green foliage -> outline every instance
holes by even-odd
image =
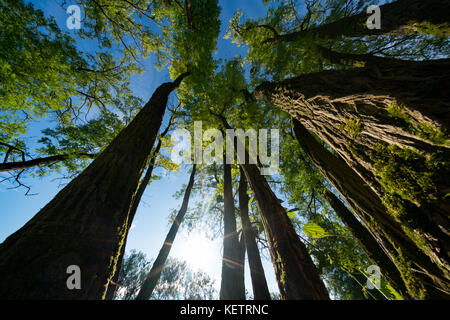
[[[342,131],[344,131],[347,133],[354,139],[358,137],[361,133],[363,130],[364,125],[362,123],[360,119],[356,119],[353,116],[346,120],[345,125],[342,125],[338,128]]]
[[[374,164],[379,181],[388,197],[398,200],[394,195],[398,195],[402,198],[413,202],[419,199],[431,200],[435,199],[437,190],[436,182],[449,175],[449,167],[448,158],[444,151],[436,153],[430,156],[426,156],[413,150],[405,148],[401,148],[394,145],[384,145],[380,144],[375,146],[369,151],[369,155]]]
[[[407,114],[404,105],[397,103],[393,103],[386,108],[390,116],[396,125],[398,125],[406,129],[410,132],[424,139],[432,142],[438,145],[450,145],[450,140],[447,134],[439,128],[427,122],[420,121],[416,124],[413,123],[411,115]]]
[[[317,224],[313,222],[309,222],[304,225],[302,229],[305,234],[309,237],[314,239],[318,239],[326,237],[333,236],[333,234],[326,232],[322,227]]]

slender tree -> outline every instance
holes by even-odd
[[[323,195],[324,197],[333,209],[337,215],[342,221],[350,232],[360,244],[363,249],[374,264],[378,265],[383,274],[391,285],[405,298],[409,297],[408,291],[399,271],[393,262],[371,233],[352,213],[338,197],[328,189],[326,189]]]
[[[145,106],[134,119],[94,161],[78,177],[73,180],[61,191],[23,227],[6,239],[0,246],[0,274],[4,280],[0,285],[0,296],[7,298],[26,299],[101,299],[105,297],[108,286],[112,278],[128,226],[129,211],[139,184],[139,180],[155,141],[164,115],[169,94],[179,86],[181,82],[188,74],[181,74],[174,82],[165,83],[159,86]],[[67,269],[74,264],[81,269],[81,289],[69,290]]]
[[[224,189],[224,227],[223,250],[222,271],[220,295],[220,300],[245,300],[244,269],[244,251],[243,242],[240,242],[236,227],[236,221],[234,200],[232,186],[231,165],[226,163],[226,158],[224,154],[224,177],[223,181]]]
[[[262,263],[258,246],[256,240],[256,235],[251,223],[248,212],[248,208],[249,198],[247,192],[247,182],[242,168],[240,168],[239,198],[239,211],[241,219],[243,235],[244,235],[245,245],[247,252],[253,291],[254,300],[271,300],[270,292],[267,283],[264,270]]]
[[[244,159],[240,159],[241,166],[245,174],[247,180],[254,194],[261,217],[262,222],[269,245],[269,249],[277,280],[281,299],[298,300],[325,300],[329,299],[328,292],[305,246],[301,241],[293,226],[293,225],[286,212],[286,208],[282,207],[278,199],[271,189],[266,179],[260,172],[257,166],[253,164],[246,163]],[[216,117],[220,119],[225,129],[232,129],[224,116],[215,114]],[[242,142],[235,136],[234,143],[236,149]],[[245,151],[245,158],[249,160],[249,153],[243,148]]]
[[[186,188],[182,204],[180,209],[172,224],[172,225],[166,237],[158,255],[138,294],[136,298],[138,300],[149,300],[153,291],[157,284],[162,272],[165,267],[166,261],[168,257],[180,225],[182,222],[187,211],[190,197],[194,182],[196,170],[196,166],[194,163],[188,184]]]

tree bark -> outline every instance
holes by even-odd
[[[93,159],[98,155],[94,154],[81,154],[73,155],[67,154],[58,155],[52,156],[42,157],[30,160],[13,162],[0,163],[0,172],[6,171],[19,170],[27,169],[32,167],[39,166],[49,165],[56,162],[60,162],[72,158],[80,158],[84,157]]]
[[[411,128],[418,130],[426,124],[436,130],[441,126],[447,130],[450,98],[441,85],[450,86],[450,60],[419,62],[376,68],[365,68],[343,71],[333,71],[307,75],[291,79],[278,83],[264,83],[255,90],[257,94],[270,100],[279,107],[287,111],[307,128],[314,132],[337,152],[363,179],[385,201],[385,192],[381,176],[386,167],[381,168],[376,162],[390,161],[390,149],[397,153],[414,151],[415,156],[425,161],[425,157],[438,156],[444,159],[449,159],[449,147],[418,136]],[[450,203],[445,197],[448,187],[448,168],[444,165],[440,170],[443,174],[435,174],[428,188],[434,191],[413,195],[400,188],[411,186],[399,185],[398,196],[404,211],[397,219],[416,222],[409,232],[418,243],[425,239],[426,246],[421,245],[424,252],[448,273],[450,269],[449,250],[449,237],[450,223],[448,218]],[[390,114],[389,107],[403,105],[402,115],[408,117],[409,125],[398,124],[399,119]],[[412,184],[411,188],[419,188],[410,178],[405,176]],[[402,227],[409,227],[404,222]]]
[[[182,205],[166,237],[162,247],[153,265],[136,298],[136,300],[149,300],[163,270],[179,228],[179,227],[182,222],[187,211],[191,192],[193,187],[196,170],[196,166],[194,163],[188,184],[186,188],[183,200]]]
[[[137,192],[130,210],[127,229],[125,237],[123,246],[121,248],[114,275],[108,288],[105,300],[113,300],[115,296],[118,286],[120,286],[119,279],[126,247],[126,242],[128,238],[128,234],[131,228],[132,223],[143,195],[146,189],[150,182],[155,165],[156,159],[160,151],[162,144],[162,139],[168,132],[172,124],[173,118],[173,114],[169,121],[168,125],[165,129],[160,135],[156,146],[151,156],[150,162],[148,166],[147,170],[142,180],[139,185]]]
[[[279,41],[290,42],[295,41],[311,34],[313,37],[321,39],[336,39],[348,37],[364,37],[376,35],[383,35],[396,36],[410,34],[430,34],[445,37],[449,36],[450,3],[445,0],[400,0],[380,6],[381,16],[381,29],[369,29],[367,26],[367,21],[370,16],[365,10],[359,14],[343,18],[337,21],[328,24],[324,24],[309,30],[304,30],[276,36],[265,41],[272,42]]]
[[[393,145],[402,149],[406,148],[427,154],[432,154],[437,152],[447,154],[449,149],[427,139],[419,137],[408,129],[398,124],[388,111],[389,107],[396,104],[405,106],[403,112],[409,116],[410,125],[418,127],[423,123],[439,127],[447,128],[449,99],[442,86],[449,84],[450,77],[446,71],[444,76],[441,70],[449,70],[449,60],[438,61],[402,63],[379,67],[324,72],[302,76],[277,83],[262,83],[253,94],[253,98],[266,98],[282,109],[288,112],[304,126],[315,133],[335,150],[345,161],[346,165],[359,174],[363,182],[354,186],[367,184],[378,197],[384,200],[383,193],[370,153],[377,146]],[[440,282],[439,286],[449,293],[448,280],[448,236],[445,232],[449,225],[443,191],[447,189],[448,182],[439,180],[433,181],[438,188],[437,200],[419,199],[414,203],[406,202],[404,217],[399,217],[379,206],[380,200],[372,202],[355,198],[355,203],[349,203],[353,207],[366,207],[362,212],[369,213],[366,221],[372,223],[371,216],[375,219],[374,223],[382,225],[387,239],[396,239],[393,244],[386,243],[385,247],[401,248],[410,252],[412,258],[417,247],[428,256],[420,260],[428,275],[435,282]],[[336,181],[343,183],[349,179],[342,174]],[[435,209],[432,214],[424,209],[431,206]],[[374,206],[379,208],[371,213],[369,209]],[[348,191],[342,196],[347,200]],[[392,220],[399,228],[393,228]],[[433,260],[434,266],[430,265],[429,259]],[[409,262],[418,263],[415,258]],[[336,188],[341,192],[346,188]],[[413,219],[414,225],[409,224]]]
[[[253,191],[255,196],[268,242],[272,260],[280,292],[281,299],[296,300],[328,300],[329,298],[327,290],[320,277],[318,271],[311,258],[306,248],[299,238],[285,210],[281,205],[265,179],[260,173],[256,165],[248,164],[242,164],[243,169]]]
[[[223,250],[222,273],[221,279],[220,298],[222,300],[245,300],[244,267],[244,260],[242,256],[243,249],[239,240],[236,228],[236,221],[234,200],[232,186],[231,168],[230,164],[226,164],[226,158],[224,154],[224,229]]]
[[[337,196],[327,189],[326,189],[323,195],[325,199],[345,225],[349,231],[359,243],[370,259],[374,264],[379,266],[382,273],[394,289],[405,298],[410,298],[408,291],[399,271],[396,266],[367,228],[359,221]]]
[[[180,85],[187,73],[179,76],[174,82],[165,83],[158,87],[148,102],[133,120],[89,166],[62,190],[24,226],[5,240],[0,246],[0,275],[2,279],[0,286],[0,296],[9,299],[104,299],[113,275],[128,226],[129,211],[139,184],[139,180],[155,141],[165,110],[169,94]],[[81,289],[69,290],[66,284],[68,278],[67,267],[75,264],[81,268]]]
[[[382,57],[377,56],[369,54],[357,54],[341,53],[327,48],[319,45],[315,45],[314,47],[321,56],[326,59],[331,63],[341,65],[354,67],[375,66],[391,64],[397,64],[408,63],[408,61],[390,58]]]
[[[257,166],[253,164],[248,164],[241,160],[245,164],[240,164],[255,196],[268,243],[278,285],[281,299],[298,300],[329,300],[328,292],[305,246],[301,241],[293,226],[285,210],[281,205],[278,199],[271,189],[264,176],[261,175]],[[220,115],[214,115],[222,121],[223,125],[226,129],[231,129],[226,119]],[[236,148],[242,143],[239,139],[235,138],[234,143]],[[249,160],[249,154],[244,147],[245,153],[245,158]]]
[[[193,19],[193,9],[192,0],[185,0],[185,7],[187,19],[189,27],[192,31],[196,31],[195,30]]]
[[[254,228],[252,227],[248,213],[248,206],[249,198],[247,192],[247,182],[245,175],[241,167],[240,169],[239,199],[239,209],[242,224],[242,228],[247,252],[254,297],[255,300],[271,300],[270,292],[267,283],[264,270],[262,263],[258,246],[256,240],[256,234]]]

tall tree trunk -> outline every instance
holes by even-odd
[[[239,241],[238,234],[236,228],[236,221],[234,200],[232,186],[231,168],[230,164],[226,164],[226,158],[224,153],[224,229],[223,250],[222,273],[221,279],[220,298],[222,300],[245,300],[245,289],[244,278],[242,277],[244,268],[244,259],[242,259],[242,252],[243,250]]]
[[[319,45],[315,45],[313,46],[321,56],[329,61],[334,64],[356,67],[372,66],[376,66],[390,64],[397,64],[408,63],[408,61],[401,60],[392,58],[382,57],[377,56],[369,54],[359,54],[343,53],[335,51]]]
[[[7,171],[18,170],[22,170],[37,166],[47,166],[57,162],[60,162],[72,158],[89,158],[93,159],[97,155],[93,154],[78,154],[74,155],[66,154],[60,154],[62,155],[57,155],[38,158],[29,160],[12,162],[0,163],[0,172]]]
[[[196,31],[195,30],[193,19],[193,9],[192,0],[185,0],[185,5],[186,15],[189,27],[192,31]]]
[[[247,182],[245,175],[241,167],[240,169],[239,198],[239,209],[242,224],[242,228],[247,252],[254,297],[255,300],[271,300],[270,294],[265,275],[264,269],[262,263],[258,246],[256,240],[256,234],[254,228],[252,227],[248,213],[248,208],[249,198],[247,192]]]
[[[446,288],[444,276],[437,276],[442,273],[432,262],[429,258],[419,251],[415,250],[415,245],[404,232],[400,224],[387,213],[387,209],[383,204],[381,200],[356,172],[341,158],[333,154],[314,138],[311,133],[295,118],[293,122],[295,136],[300,145],[311,161],[350,206],[364,223],[378,243],[379,248],[383,249],[385,254],[395,263],[397,268],[403,275],[403,280],[409,288],[409,294],[414,298],[439,297],[443,294],[434,286]],[[411,267],[404,266],[404,262],[401,256],[401,252],[421,270],[427,270],[426,274],[433,275],[429,278],[422,273],[410,272]],[[427,293],[424,297],[418,288],[425,286]],[[387,271],[394,274],[391,278],[395,278],[395,273],[388,267]]]
[[[10,299],[104,299],[109,283],[112,278],[128,226],[129,211],[138,187],[139,181],[154,143],[164,115],[169,94],[180,85],[181,81],[188,74],[182,74],[173,82],[165,83],[158,87],[148,102],[133,120],[89,166],[62,190],[24,226],[5,240],[0,246],[0,296]],[[66,271],[70,265],[77,265],[81,270],[81,289],[68,289],[66,282],[69,276]]]
[[[390,284],[405,298],[409,298],[410,296],[404,283],[400,273],[396,266],[367,228],[359,221],[337,196],[327,189],[323,192],[323,196],[333,209],[338,216],[346,226],[350,233],[354,236],[373,263],[379,266],[382,273]]]
[[[298,300],[329,300],[328,292],[305,246],[301,241],[294,227],[285,210],[281,205],[278,199],[271,189],[264,176],[260,174],[258,167],[253,164],[247,164],[245,160],[250,158],[247,151],[244,147],[245,153],[245,159],[240,159],[243,164],[240,164],[254,194],[261,217],[262,222],[268,242],[272,261],[275,271],[276,278],[278,283],[281,299]],[[226,129],[231,129],[226,119],[220,115],[214,115],[222,121],[223,125]],[[236,137],[234,141],[235,147],[242,146],[242,142]]]
[[[450,200],[444,196],[449,188],[449,166],[445,164],[449,157],[449,148],[432,137],[437,135],[439,123],[448,128],[450,98],[442,86],[450,86],[450,60],[408,63],[376,68],[365,68],[343,71],[332,71],[302,76],[277,83],[264,83],[255,90],[254,97],[265,97],[290,114],[333,148],[345,161],[377,193],[389,210],[390,220],[395,219],[401,228],[398,232],[405,232],[416,246],[432,259],[441,272],[435,274],[449,280],[450,262],[449,256]],[[424,136],[425,131],[432,131],[432,135]]]
[[[246,177],[250,184],[255,196],[268,242],[272,260],[280,292],[281,299],[296,300],[325,300],[329,299],[328,293],[310,256],[305,246],[300,240],[285,210],[281,205],[265,179],[260,173],[256,165],[248,164],[242,165]]]
[[[445,37],[449,35],[449,31],[450,3],[445,0],[399,0],[397,1],[380,6],[381,18],[381,29],[369,29],[366,23],[370,15],[366,13],[366,10],[356,15],[350,16],[328,24],[324,24],[309,30],[304,30],[276,36],[267,40],[267,42],[281,41],[290,42],[295,41],[310,34],[315,38],[326,39],[337,39],[347,37],[363,37],[375,35],[386,35],[395,36],[409,34],[431,34]]]
[[[110,300],[114,299],[117,289],[120,284],[118,283],[119,279],[126,247],[126,242],[128,238],[128,234],[131,228],[132,223],[143,195],[146,189],[150,182],[155,165],[156,159],[160,151],[162,144],[162,139],[168,132],[173,123],[173,115],[172,115],[167,126],[163,132],[161,133],[154,151],[153,152],[146,172],[141,182],[140,183],[131,207],[129,215],[128,224],[125,237],[123,246],[121,248],[114,275],[111,281],[106,294],[105,300]]]
[[[166,237],[162,247],[147,277],[143,283],[141,288],[135,300],[149,300],[156,285],[160,278],[161,272],[162,272],[176,236],[180,225],[182,222],[187,211],[191,192],[193,187],[196,170],[196,166],[194,163],[188,184],[186,188],[183,200],[182,205]]]

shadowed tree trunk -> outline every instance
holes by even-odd
[[[448,279],[450,270],[449,249],[450,238],[448,232],[450,224],[448,217],[450,202],[445,196],[448,189],[448,169],[449,149],[444,142],[435,140],[441,124],[444,129],[448,127],[449,96],[442,86],[450,86],[450,60],[404,63],[374,68],[363,68],[341,71],[328,71],[302,76],[277,83],[264,83],[255,90],[254,97],[265,97],[277,106],[288,112],[303,125],[315,133],[338,153],[352,169],[358,173],[387,206],[390,215],[420,250],[430,257],[440,270],[443,278]],[[426,136],[425,131],[434,133]]]
[[[328,292],[305,246],[301,241],[294,227],[285,210],[281,205],[278,199],[271,189],[264,176],[261,175],[257,166],[253,164],[246,164],[244,159],[240,159],[239,161],[242,168],[253,192],[255,197],[268,243],[278,285],[281,299],[296,300],[329,300]],[[231,129],[226,119],[221,115],[214,115],[222,121],[223,125],[226,129]],[[236,138],[234,140],[235,149],[243,143]],[[245,158],[249,160],[249,154],[244,147],[245,153]]]
[[[166,107],[169,94],[179,86],[186,74],[181,75],[173,82],[165,83],[158,87],[148,102],[133,120],[89,166],[63,189],[24,226],[5,240],[0,246],[0,296],[9,299],[104,299],[109,283],[113,276],[128,227],[128,215],[139,184],[140,178],[154,144]],[[70,265],[77,265],[81,270],[81,289],[68,289],[66,282],[69,276],[66,271]]]
[[[365,10],[359,14],[343,18],[337,21],[328,24],[324,24],[309,30],[304,30],[276,36],[265,41],[267,42],[281,41],[290,42],[295,41],[311,34],[314,38],[329,39],[337,39],[347,37],[363,37],[375,35],[388,35],[393,36],[409,34],[431,34],[444,37],[449,35],[450,2],[446,0],[399,0],[397,1],[380,6],[381,18],[381,29],[369,29],[367,26],[367,21],[370,15]]]
[[[32,167],[39,166],[47,166],[57,162],[60,162],[72,158],[89,158],[93,159],[97,156],[94,154],[77,154],[79,155],[61,154],[63,155],[58,155],[38,158],[24,161],[8,162],[0,164],[0,172],[6,171],[19,170],[27,169]]]
[[[114,299],[116,291],[120,285],[118,282],[119,279],[126,247],[126,243],[129,232],[140,202],[145,191],[150,182],[155,165],[156,159],[160,151],[162,144],[162,139],[168,132],[173,123],[173,115],[172,115],[166,128],[160,135],[158,142],[151,156],[151,159],[146,172],[141,182],[140,183],[131,207],[129,215],[127,231],[126,232],[124,243],[120,250],[120,254],[117,263],[114,275],[111,281],[106,294],[105,300],[110,300]]]
[[[330,205],[341,220],[345,225],[350,233],[354,236],[373,263],[379,266],[382,273],[390,284],[394,288],[405,298],[410,298],[405,284],[398,269],[390,258],[372,235],[370,231],[359,221],[337,196],[327,189],[323,193],[324,198]]]
[[[193,20],[193,16],[192,12],[193,12],[192,0],[185,0],[185,7],[188,24],[190,29],[194,31],[195,31],[194,23]]]
[[[245,300],[244,267],[244,258],[242,254],[243,252],[245,257],[245,252],[243,248],[243,242],[240,244],[236,226],[236,221],[234,200],[232,186],[231,168],[230,164],[226,164],[226,157],[224,154],[224,181],[224,229],[223,250],[222,273],[221,279],[220,298],[222,300]]]
[[[373,66],[385,65],[390,64],[396,64],[409,63],[409,61],[402,60],[391,58],[381,57],[369,54],[361,54],[343,53],[335,51],[319,45],[314,45],[314,47],[321,56],[329,61],[334,64],[356,67]]]
[[[162,247],[147,277],[143,283],[141,288],[135,300],[149,300],[156,285],[165,266],[166,261],[169,254],[178,231],[179,227],[182,222],[187,211],[191,192],[193,187],[196,170],[196,166],[194,163],[188,184],[186,188],[183,200],[182,205],[166,237]]]
[[[389,215],[387,209],[376,194],[352,168],[341,158],[333,154],[314,138],[310,132],[298,121],[294,119],[293,123],[295,136],[301,147],[315,166],[333,186],[350,206],[369,229],[378,244],[396,265],[397,269],[403,274],[403,280],[409,288],[409,294],[416,298],[449,297],[444,293],[435,289],[436,286],[446,290],[448,283],[441,270],[423,253],[415,248],[416,246],[403,230],[399,222]],[[404,258],[413,263],[413,266],[405,266]],[[423,272],[410,272],[417,268]],[[423,293],[421,287],[425,286],[427,292]]]
[[[271,298],[266,279],[264,269],[262,263],[258,246],[256,240],[256,235],[251,223],[248,213],[248,208],[249,198],[247,192],[247,182],[242,168],[240,168],[239,198],[239,206],[243,233],[245,241],[245,245],[247,252],[254,297],[255,300],[271,300]]]
[[[281,205],[265,179],[260,173],[256,165],[248,164],[242,164],[245,175],[250,184],[256,199],[258,208],[261,214],[261,218],[269,245],[273,265],[280,292],[281,299],[296,300],[325,300],[329,299],[328,293],[310,256],[305,246],[300,240],[285,210]]]

